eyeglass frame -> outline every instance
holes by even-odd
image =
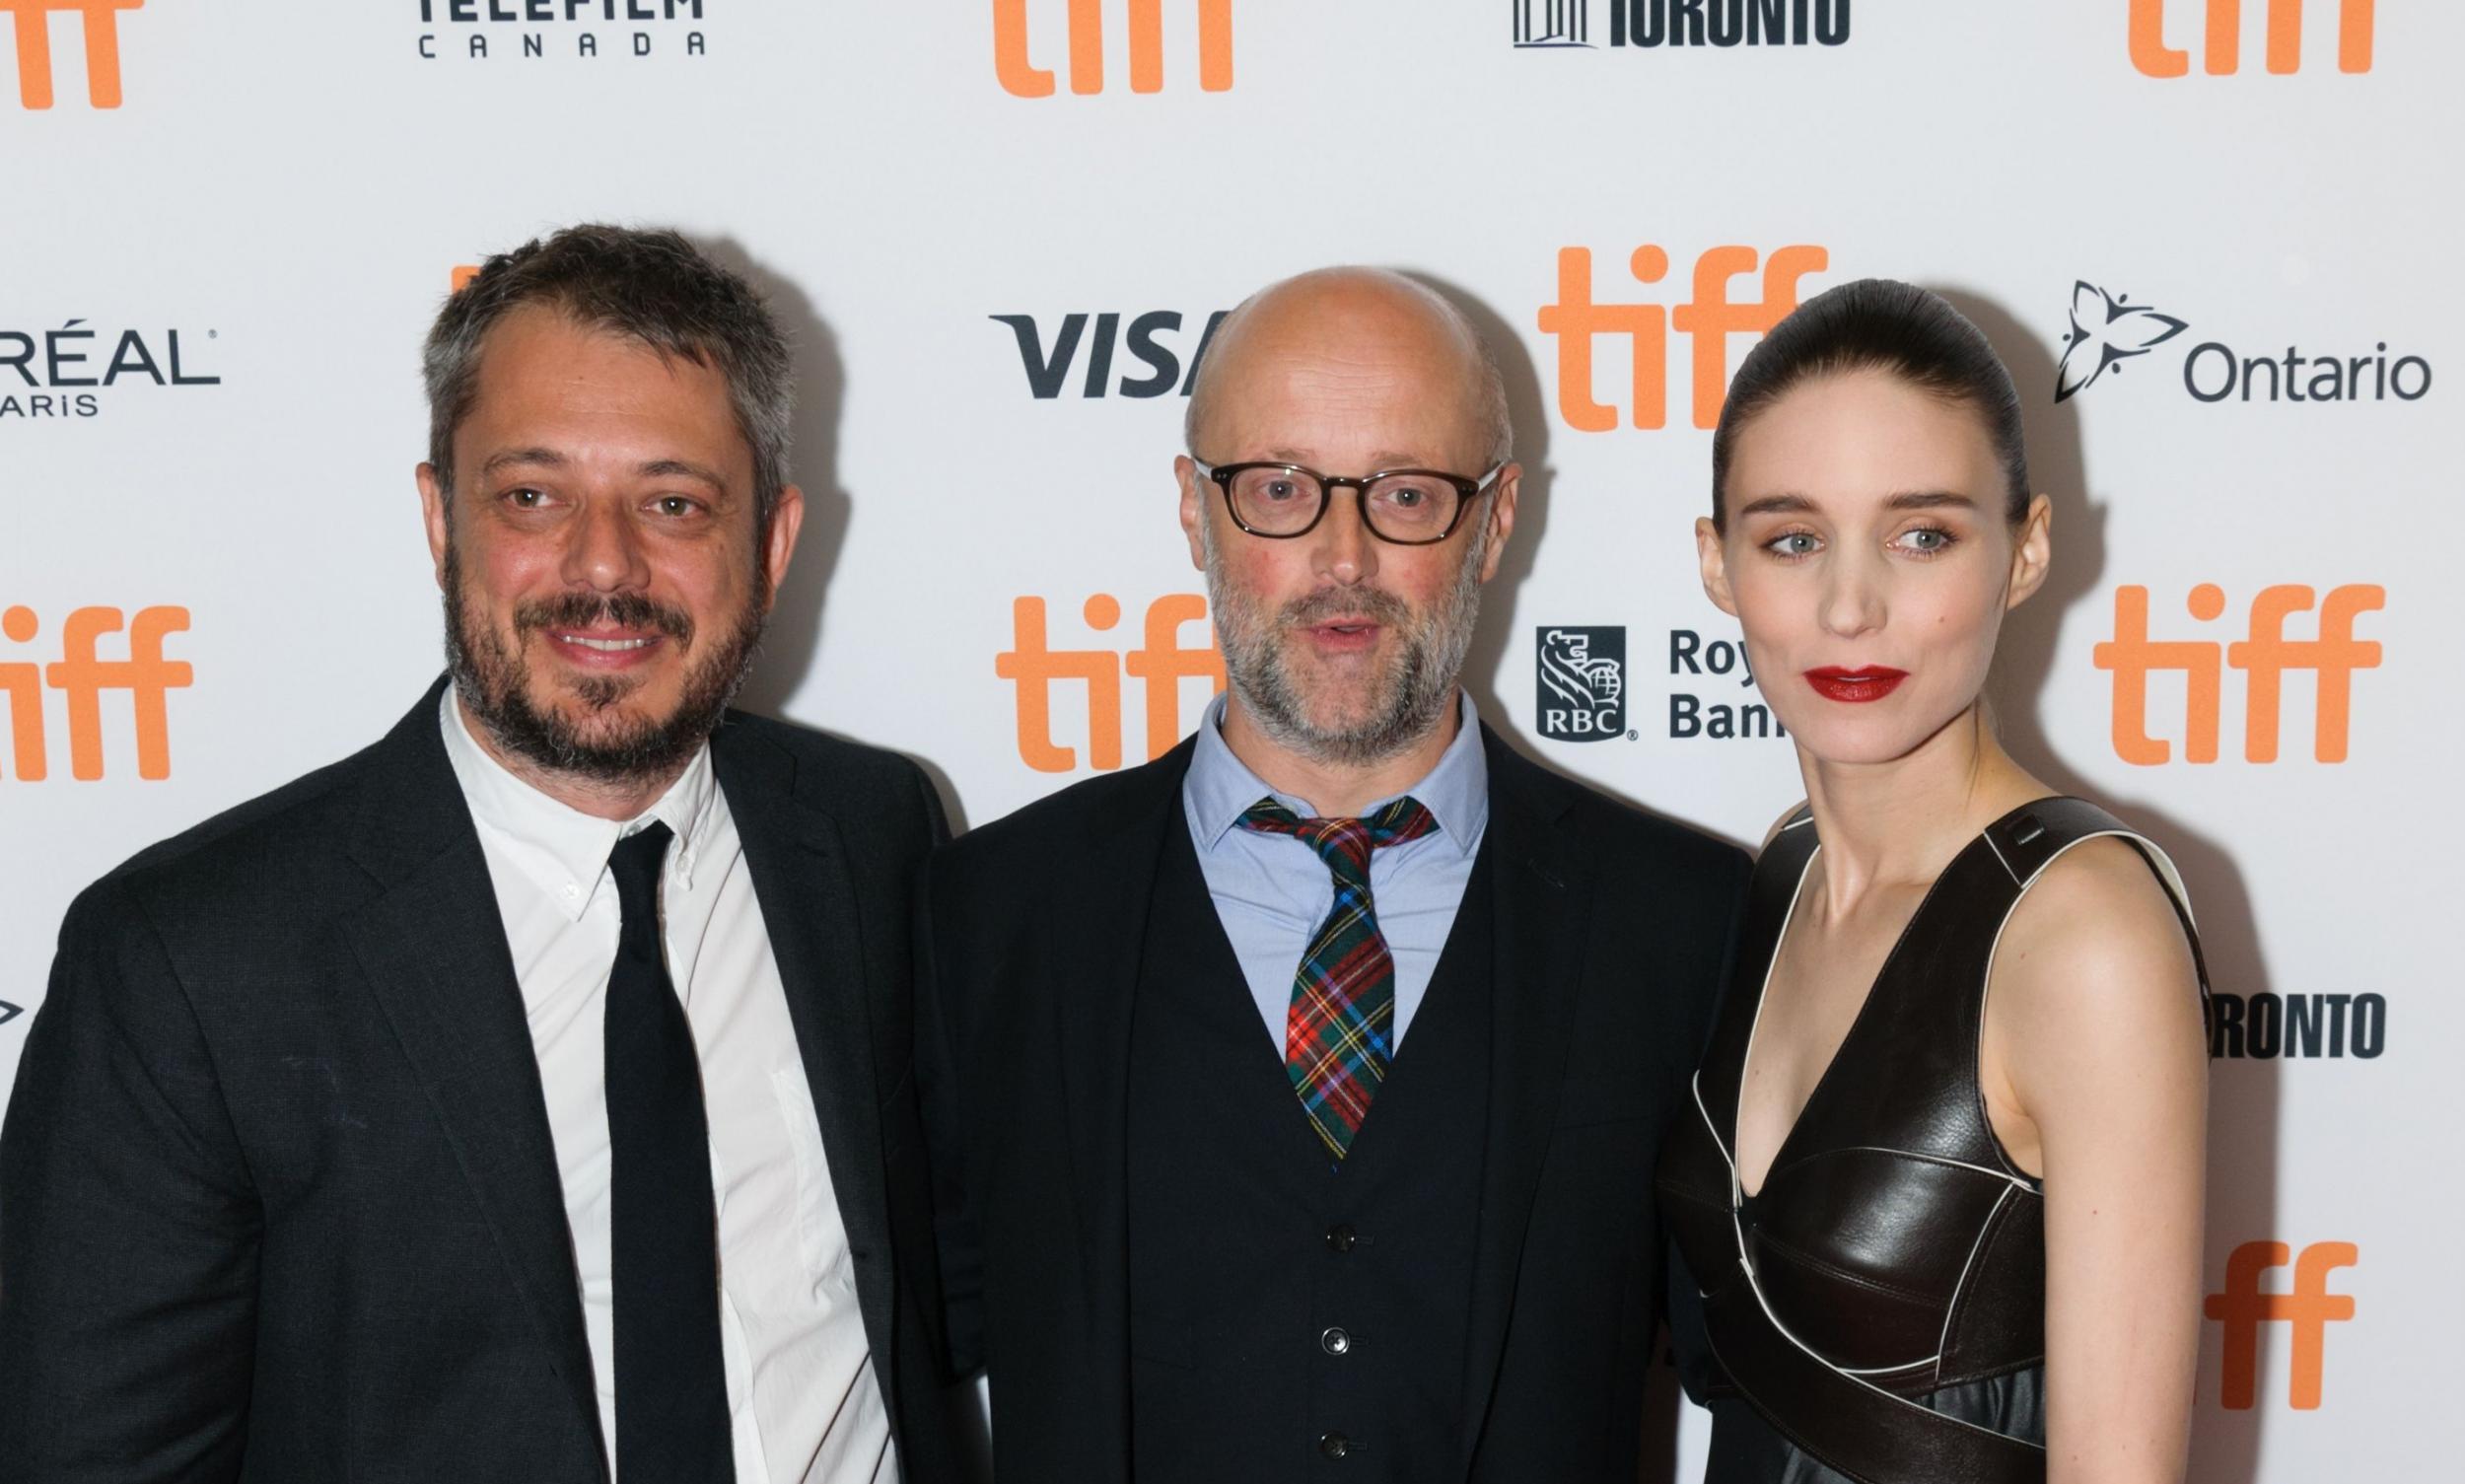
[[[1336,488],[1351,487],[1362,504],[1362,525],[1374,538],[1392,545],[1423,546],[1444,543],[1460,528],[1475,499],[1493,492],[1496,482],[1513,460],[1500,462],[1476,480],[1443,470],[1415,467],[1377,469],[1359,477],[1329,476],[1309,467],[1284,460],[1249,460],[1214,466],[1192,456],[1191,461],[1196,470],[1220,488],[1230,518],[1243,533],[1263,539],[1293,539],[1309,534],[1324,520]],[[1369,514],[1366,499],[1369,486],[1379,480],[1406,474],[1438,479],[1455,488],[1459,502],[1446,530],[1422,540],[1401,540],[1379,531]],[[1232,495],[1232,478],[1257,467],[1281,469],[1316,480],[1321,493],[1317,512],[1303,528],[1285,533],[1252,529],[1241,517]]]

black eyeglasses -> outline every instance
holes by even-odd
[[[1476,480],[1437,470],[1411,468],[1378,470],[1357,478],[1326,475],[1300,465],[1281,462],[1243,462],[1215,466],[1193,459],[1198,469],[1223,490],[1231,518],[1245,533],[1277,540],[1306,535],[1323,519],[1333,488],[1351,487],[1359,494],[1364,522],[1373,536],[1392,544],[1436,544],[1451,535],[1476,498],[1485,494],[1506,465],[1501,463]]]

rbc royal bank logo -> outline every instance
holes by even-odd
[[[2131,0],[2129,23],[2129,51],[2137,70],[2154,79],[2183,78],[2189,71],[2188,51],[2167,44],[2164,34],[2169,0]],[[2244,0],[2205,0],[2204,68],[2210,75],[2230,75],[2240,70]],[[2268,0],[2266,27],[2266,68],[2271,74],[2289,75],[2302,69],[2303,0]],[[2375,0],[2338,0],[2338,70],[2351,75],[2372,70]],[[2173,0],[2173,9],[2190,12],[2191,0]]]
[[[1537,708],[1542,736],[1563,741],[1587,742],[1625,735],[1626,729],[1626,638],[1623,626],[1599,627],[1544,627],[1537,629]]]

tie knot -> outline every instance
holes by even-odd
[[[1330,816],[1303,819],[1270,797],[1247,809],[1237,821],[1241,827],[1261,832],[1290,834],[1311,846],[1339,881],[1366,883],[1371,856],[1375,849],[1421,837],[1437,827],[1435,818],[1425,807],[1406,795],[1367,817]]]
[[[629,949],[656,948],[659,921],[658,904],[661,873],[673,833],[666,823],[655,820],[641,830],[616,842],[607,864],[618,892],[624,945]]]

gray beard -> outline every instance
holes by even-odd
[[[1235,591],[1224,579],[1212,525],[1201,525],[1201,541],[1216,638],[1225,663],[1229,687],[1254,726],[1274,744],[1322,766],[1361,767],[1382,763],[1411,749],[1437,732],[1450,704],[1476,628],[1488,529],[1484,522],[1470,541],[1455,581],[1436,608],[1418,622],[1403,601],[1380,589],[1322,590],[1285,605],[1271,616],[1251,595]],[[1349,726],[1322,726],[1310,719],[1308,697],[1285,661],[1284,635],[1338,613],[1360,613],[1402,634],[1403,646],[1384,672],[1371,681],[1374,704],[1368,716]]]

